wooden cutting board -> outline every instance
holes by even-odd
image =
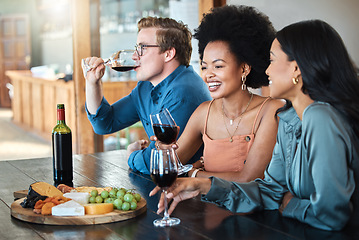
[[[116,222],[134,218],[145,212],[147,208],[146,200],[142,198],[137,205],[137,209],[128,211],[116,210],[110,213],[99,215],[70,216],[66,217],[54,216],[46,216],[39,214],[34,213],[31,208],[23,208],[20,204],[24,199],[24,197],[13,202],[11,206],[11,214],[13,217],[23,221],[34,223],[52,225],[90,225],[108,223]]]

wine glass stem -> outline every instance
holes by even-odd
[[[163,190],[164,196],[164,207],[165,205],[164,218],[162,219],[168,219],[169,217],[168,210],[167,201],[166,194],[167,196],[167,191],[165,190]]]
[[[183,165],[180,160],[178,156],[176,151],[175,150],[175,155],[177,160],[178,168],[183,168]]]

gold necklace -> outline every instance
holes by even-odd
[[[224,110],[223,100],[222,103],[222,113],[224,124],[228,133],[230,137],[230,142],[233,142],[233,137],[238,128],[240,122],[244,114],[247,110],[251,102],[253,97],[253,93],[250,92],[251,96],[249,101],[246,106],[244,111],[237,117],[233,119],[228,118]],[[227,126],[225,119],[225,117],[229,119],[230,121],[230,125],[233,125],[233,120],[237,119],[239,116],[239,119],[236,127],[232,135],[230,133]]]

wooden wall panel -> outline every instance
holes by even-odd
[[[44,101],[43,96],[43,88],[41,84],[37,83],[32,83],[31,99],[32,105],[32,121],[33,127],[36,131],[40,131],[40,132],[44,130],[44,113],[42,103]]]
[[[27,14],[11,14],[9,15],[5,14],[0,16],[0,107],[11,107],[11,101],[8,90],[6,84],[11,81],[6,77],[5,72],[8,70],[23,70],[29,68],[29,63],[26,63],[26,58],[31,55],[30,38],[30,33],[29,18]]]
[[[31,92],[32,90],[31,83],[27,82],[23,82],[21,90],[22,92],[21,97],[22,101],[23,121],[24,124],[31,128],[33,127],[32,122],[32,109]]]
[[[53,129],[55,125],[57,120],[56,111],[56,107],[55,92],[56,88],[54,86],[50,85],[44,85],[43,88],[43,101],[42,103],[44,111],[44,115],[43,115],[46,120],[44,120],[44,127],[43,132],[48,135],[50,136]]]
[[[104,95],[107,101],[111,104],[115,103],[115,102],[123,97],[128,95],[137,84],[137,81],[127,81],[125,82],[105,82],[103,85],[103,87]]]
[[[14,122],[19,124],[19,123],[23,122],[23,113],[22,109],[23,109],[22,105],[21,94],[22,85],[22,81],[21,81],[17,79],[13,79],[12,82],[12,84],[16,90],[14,90],[14,96],[12,100],[13,120]]]

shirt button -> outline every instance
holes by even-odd
[[[246,136],[245,139],[248,143],[251,139],[249,136]]]
[[[155,103],[156,104],[158,104],[157,100]]]

